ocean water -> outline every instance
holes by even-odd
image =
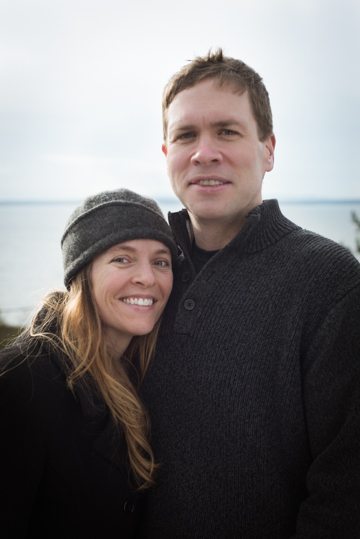
[[[0,227],[1,231],[0,244],[0,318],[8,324],[21,325],[29,321],[34,310],[44,295],[50,290],[56,288],[63,288],[62,277],[62,261],[60,247],[60,241],[66,221],[78,202],[68,202],[64,203],[0,203]],[[316,203],[280,203],[281,209],[286,216],[304,228],[314,231],[346,246],[355,252],[356,229],[351,219],[351,212],[355,211],[360,217],[360,202]],[[159,201],[166,216],[168,211],[175,211],[181,207],[176,201]]]

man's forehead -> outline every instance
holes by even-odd
[[[217,78],[206,78],[196,82],[192,85],[186,87],[179,91],[173,98],[169,106],[179,97],[191,93],[199,91],[210,92],[212,91],[230,93],[237,95],[241,95],[248,91],[245,87],[232,81],[224,81]]]
[[[236,123],[240,121],[240,117],[246,117],[252,114],[251,107],[247,92],[242,93],[231,91],[235,99],[227,96],[228,90],[219,94],[209,93],[205,89],[201,89],[200,93],[190,91],[197,88],[193,88],[184,90],[177,95],[169,107],[167,116],[169,128],[178,124],[191,126],[194,122],[207,120],[208,123],[217,124],[225,124]]]
[[[219,90],[223,90],[227,92],[234,93],[240,95],[248,90],[247,89],[246,86],[239,81],[231,80],[213,76],[211,77],[206,77],[186,86],[178,91],[173,97],[169,105],[170,106],[174,99],[181,94],[186,91],[196,89],[200,87],[204,87],[213,88]]]

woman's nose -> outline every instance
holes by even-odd
[[[149,263],[141,263],[136,266],[132,279],[134,283],[140,284],[144,286],[152,286],[155,282],[155,277],[154,270],[153,266]]]

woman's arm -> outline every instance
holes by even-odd
[[[33,376],[29,360],[22,361],[20,357],[16,357],[0,376],[0,431],[1,435],[0,450],[0,474],[1,478],[0,499],[0,511],[1,533],[6,537],[19,539],[27,536],[27,530],[33,507],[36,502],[37,490],[42,477],[44,460],[44,444],[39,413],[39,407],[34,390]]]

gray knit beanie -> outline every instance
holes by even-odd
[[[121,189],[113,191],[106,191],[87,198],[71,215],[61,241],[63,255],[64,277],[65,286],[68,287],[74,276],[99,254],[113,245],[124,241],[138,239],[150,239],[162,242],[170,249],[174,263],[177,255],[177,249],[170,229],[157,203],[153,200],[126,189]]]

